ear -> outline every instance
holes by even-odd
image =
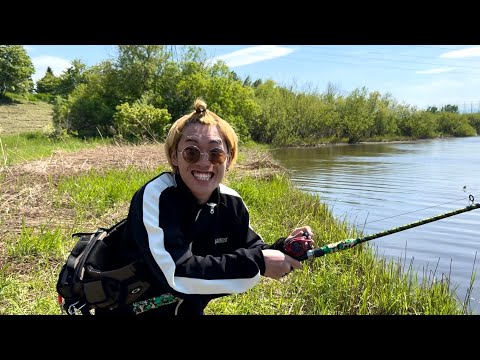
[[[178,167],[178,160],[177,153],[178,152],[174,151],[171,156],[172,162],[174,166]]]
[[[226,160],[226,171],[228,171],[230,166],[230,161],[231,157],[229,155]]]

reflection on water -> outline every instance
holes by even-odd
[[[319,195],[320,199],[328,204],[337,218],[344,219],[367,235],[383,231],[469,206],[468,195],[473,194],[476,203],[480,202],[480,137],[440,139],[403,143],[386,143],[328,146],[313,148],[286,148],[273,150],[273,156],[291,172],[292,179],[296,185],[305,191]],[[413,268],[418,271],[420,279],[424,273],[441,279],[443,274],[449,277],[460,301],[464,301],[470,283],[472,272],[480,270],[480,259],[476,260],[476,256],[480,257],[480,208],[370,241],[369,244],[377,248],[379,255],[389,259],[400,259],[408,265],[413,258]],[[471,311],[480,315],[480,280],[476,279],[471,297]]]

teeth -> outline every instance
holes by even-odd
[[[206,173],[194,172],[193,174],[195,178],[199,180],[206,181],[210,180],[212,177],[212,173]]]

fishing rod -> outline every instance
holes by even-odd
[[[364,237],[348,239],[316,248],[313,248],[313,240],[309,239],[305,235],[285,241],[284,252],[300,261],[311,259],[353,247],[364,242],[402,231],[452,216],[479,208],[480,208],[480,203],[474,203],[474,197],[469,194],[469,200],[471,204],[463,208],[455,210],[432,217],[380,232],[369,235]]]

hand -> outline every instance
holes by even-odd
[[[303,266],[299,261],[290,256],[285,254],[278,250],[266,249],[262,250],[264,258],[265,264],[265,271],[264,276],[272,278],[277,280],[286,275],[291,271],[295,269],[299,269]]]
[[[288,239],[304,235],[304,233],[306,233],[308,239],[312,239],[312,238],[314,234],[311,229],[310,226],[306,225],[308,226],[304,226],[297,228],[294,230],[292,232],[287,238]]]

